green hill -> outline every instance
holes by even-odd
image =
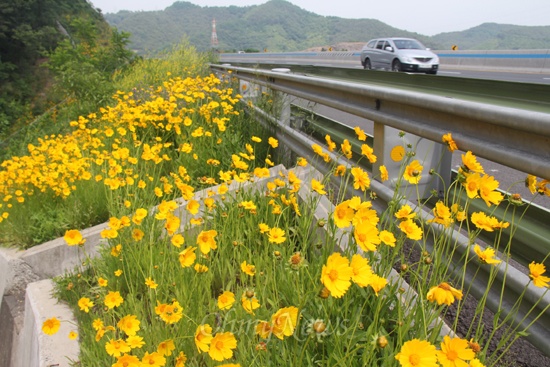
[[[297,51],[344,42],[365,42],[372,38],[384,36],[403,36],[417,38],[433,49],[450,49],[452,45],[458,45],[460,49],[541,49],[548,48],[550,44],[550,26],[536,27],[493,24],[483,24],[465,31],[444,33],[430,37],[398,29],[374,19],[349,19],[321,16],[303,9],[284,0],[271,0],[261,5],[241,7],[234,6],[224,7],[202,7],[186,1],[179,1],[162,11],[136,12],[122,11],[115,14],[105,14],[105,19],[120,30],[131,33],[131,47],[140,54],[152,53],[169,47],[186,37],[200,50],[210,50],[212,20],[216,19],[219,51],[249,50]]]

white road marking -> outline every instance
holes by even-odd
[[[440,73],[451,74],[455,74],[459,75],[463,73],[459,72],[455,72],[447,71],[441,71],[440,69],[439,73],[442,74]]]

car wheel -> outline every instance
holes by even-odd
[[[399,72],[401,71],[401,62],[399,60],[395,59],[392,64],[392,71]]]
[[[373,69],[372,68],[372,67],[370,59],[367,58],[364,63],[364,69],[369,70]]]

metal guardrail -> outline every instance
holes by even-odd
[[[401,90],[394,88],[360,84],[266,71],[218,65],[212,65],[212,69],[222,73],[230,69],[233,76],[278,91],[325,105],[372,120],[377,124],[382,124],[406,131],[433,141],[440,141],[443,134],[451,132],[461,149],[472,150],[475,154],[517,169],[530,172],[540,177],[550,177],[550,114],[451,99]],[[486,306],[503,318],[512,311],[517,312],[515,322],[526,328],[533,319],[524,316],[531,311],[541,312],[550,305],[550,294],[532,285],[526,289],[529,279],[527,275],[511,267],[502,264],[496,267],[497,275],[489,294]],[[276,127],[278,139],[295,152],[311,161],[320,172],[327,172],[328,167],[320,160],[315,160],[311,148],[312,140],[300,132],[288,126],[288,121],[279,121],[259,110],[257,117]],[[537,322],[530,326],[528,340],[544,353],[550,355],[547,344],[550,339],[550,313],[546,312]],[[467,265],[466,280],[471,286],[471,293],[478,298],[486,291],[487,281],[491,276],[488,268],[471,261]],[[373,204],[377,210],[383,210],[393,196],[394,191],[373,179],[370,186],[380,199]],[[465,256],[471,251],[470,239],[455,231],[452,241],[456,244],[455,257]],[[524,302],[519,310],[513,310],[515,301],[524,294]],[[436,225],[429,225],[436,234],[442,230]],[[463,269],[449,269],[457,276]],[[422,216],[427,220],[432,218],[431,214],[426,213]],[[505,300],[499,305],[501,290]],[[350,164],[344,161],[339,163]]]

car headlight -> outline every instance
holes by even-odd
[[[403,57],[403,62],[406,63],[413,63],[413,59],[410,57]]]
[[[438,57],[434,57],[432,60],[432,63],[435,64],[439,64],[439,59]]]

